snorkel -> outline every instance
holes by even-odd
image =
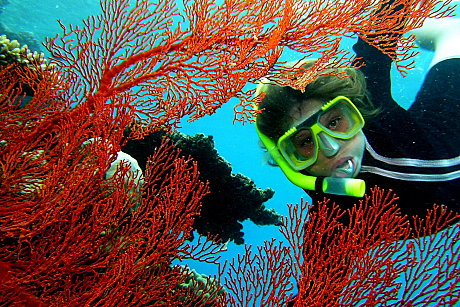
[[[305,175],[293,169],[281,154],[275,142],[267,136],[260,132],[257,126],[257,121],[255,124],[257,133],[260,139],[269,152],[271,156],[281,169],[287,178],[295,185],[301,188],[314,191],[321,191],[330,194],[362,197],[365,192],[365,183],[362,179],[334,177],[317,177],[309,175]]]

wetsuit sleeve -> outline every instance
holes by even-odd
[[[375,47],[366,42],[358,32],[358,41],[354,44],[353,49],[356,54],[356,59],[355,64],[363,64],[360,70],[362,71],[365,76],[368,90],[373,104],[381,110],[394,110],[401,111],[396,101],[392,98],[391,91],[391,71],[392,61],[390,57]],[[389,45],[385,48],[391,48],[391,46],[396,50],[398,38],[399,38],[401,34],[395,33],[388,33],[385,39]],[[379,14],[383,10],[394,4],[394,0],[382,1],[382,8],[375,14]],[[392,10],[400,15],[405,8],[403,5],[396,5]],[[366,38],[372,38],[372,34],[368,34]],[[401,20],[401,28],[403,25],[405,20]]]
[[[377,107],[386,109],[387,108],[394,108],[396,103],[391,95],[391,76],[390,74],[392,61],[389,57],[376,48],[370,45],[360,38],[358,38],[358,41],[354,44],[353,49],[357,55],[356,64],[363,65],[360,69],[365,76],[368,90],[371,98],[373,102]]]
[[[418,123],[419,130],[415,137],[414,141],[420,145],[420,152],[425,159],[444,158],[450,158],[460,155],[460,133],[458,133],[460,126],[460,88],[459,84],[460,76],[460,58],[456,58],[442,61],[433,66],[427,74],[414,102],[407,112],[407,117]],[[426,148],[431,148],[431,150],[426,150]]]
[[[444,109],[456,110],[454,114],[459,114],[460,88],[459,84],[460,78],[460,58],[452,58],[454,59],[445,60],[438,63],[432,67],[425,77],[424,82],[419,92],[413,105],[409,110],[411,112],[415,112],[426,113],[427,111],[432,111],[438,113]]]
[[[460,78],[460,59],[444,60],[432,67],[425,77],[421,88],[409,110],[402,109],[391,95],[391,79],[390,75],[391,59],[377,49],[358,38],[357,42],[353,47],[359,59],[365,65],[361,69],[366,78],[367,85],[373,104],[380,108],[380,113],[374,118],[366,120],[365,133],[376,151],[391,157],[402,157],[424,159],[442,159],[459,155],[460,133],[452,133],[448,131],[459,131],[460,127],[460,86],[458,86]]]

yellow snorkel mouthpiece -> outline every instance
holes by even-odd
[[[303,174],[293,169],[281,154],[274,141],[259,131],[256,122],[255,124],[257,133],[262,142],[272,157],[279,166],[285,175],[292,183],[301,188],[314,191],[316,190],[320,190],[325,193],[339,195],[343,195],[361,197],[364,195],[366,186],[364,180],[353,178],[329,177],[317,177]]]

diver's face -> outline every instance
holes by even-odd
[[[304,170],[315,176],[350,177],[355,177],[359,172],[362,164],[362,160],[365,148],[365,140],[363,132],[359,131],[356,135],[349,139],[341,139],[333,138],[332,141],[335,145],[338,145],[338,150],[335,150],[331,153],[324,145],[320,144],[319,147],[317,159],[315,163]],[[320,110],[323,104],[321,101],[314,99],[310,99],[305,101],[291,111],[291,115],[294,120],[293,126],[297,126],[317,111]],[[300,145],[297,148],[298,152],[302,154],[303,150],[309,150]]]

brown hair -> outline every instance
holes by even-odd
[[[274,83],[266,82],[262,82],[257,89],[258,93],[262,92],[266,94],[259,105],[259,109],[263,110],[257,117],[257,123],[258,128],[262,133],[276,141],[291,127],[293,120],[290,115],[292,109],[308,99],[316,99],[325,103],[340,95],[348,97],[357,107],[365,118],[376,114],[378,110],[371,102],[366,86],[364,75],[358,69],[348,68],[337,68],[335,69],[330,69],[319,72],[319,76],[307,85],[304,92],[288,86],[281,86]],[[307,60],[301,67],[308,69],[314,65],[315,60]]]

